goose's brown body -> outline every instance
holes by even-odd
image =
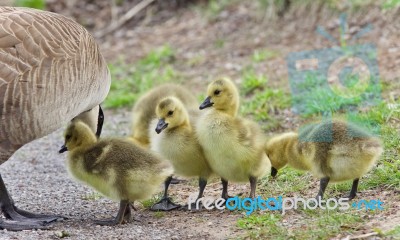
[[[0,7],[0,164],[4,162],[20,147],[26,143],[48,134],[64,125],[73,118],[84,112],[93,108],[101,103],[108,93],[111,81],[107,66],[92,36],[82,27],[72,20],[54,13],[24,8]]]
[[[70,19],[54,13],[26,8],[0,7],[0,165],[8,160],[16,150],[28,142],[46,135],[63,126],[73,119],[79,119],[85,122],[99,136],[101,132],[103,115],[99,105],[105,98],[109,90],[111,82],[109,71],[96,43],[93,38],[82,26]],[[0,229],[19,230],[43,228],[47,224],[60,218],[59,216],[41,215],[27,212],[16,207],[13,202],[0,175],[0,205],[4,216],[13,221],[9,222],[0,218]]]

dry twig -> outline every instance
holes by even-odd
[[[142,1],[131,9],[120,18],[116,21],[111,23],[107,28],[102,31],[98,31],[100,32],[96,33],[96,37],[100,38],[104,36],[109,33],[110,33],[114,31],[118,28],[124,24],[128,21],[138,13],[144,9],[153,2],[155,1],[153,0],[144,0]]]

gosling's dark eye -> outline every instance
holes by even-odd
[[[169,111],[168,114],[168,116],[172,116],[174,112],[173,111]]]
[[[66,137],[66,140],[70,140],[71,136],[72,135],[66,135],[65,139]]]
[[[221,91],[219,90],[215,90],[214,93],[215,95],[219,95]]]

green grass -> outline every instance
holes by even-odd
[[[162,218],[166,216],[165,212],[158,211],[160,212],[155,212],[154,211],[153,216],[157,218]]]
[[[216,20],[220,13],[230,5],[235,3],[231,0],[210,0],[203,6],[202,6],[199,8],[196,7],[197,10],[199,10],[200,14],[210,21],[212,21]]]
[[[278,54],[276,51],[274,51],[266,49],[262,49],[260,50],[256,50],[254,51],[252,56],[252,60],[254,63],[258,63],[272,59],[279,55]]]
[[[295,210],[299,212],[298,220],[293,220],[289,217],[282,216],[278,213],[269,211],[262,214],[253,214],[242,218],[237,221],[237,226],[242,229],[246,230],[246,234],[245,238],[256,239],[324,239],[338,235],[339,233],[343,235],[350,234],[359,228],[361,219],[360,215],[354,214],[342,213],[335,210],[315,210],[311,211],[307,210]],[[295,222],[296,224],[287,225],[288,223],[284,224],[284,222]]]
[[[242,75],[242,79],[243,83],[241,88],[243,91],[245,95],[246,95],[253,92],[254,90],[259,89],[264,89],[267,83],[267,77],[262,74],[256,74],[253,68],[248,68],[243,71]]]
[[[22,7],[36,8],[37,9],[44,10],[46,6],[46,1],[44,0],[15,0],[15,6]]]
[[[295,192],[299,193],[306,189],[308,189],[312,183],[313,177],[309,174],[303,171],[301,171],[288,167],[286,167],[279,170],[277,176],[274,178],[267,176],[260,179],[260,191],[263,197],[268,197],[272,195],[277,196],[281,195],[284,196],[288,193]]]
[[[262,122],[262,127],[266,130],[274,128],[279,124],[279,120],[275,118],[276,112],[290,107],[290,97],[282,89],[272,88],[268,86],[268,81],[267,77],[261,74],[257,74],[253,68],[246,68],[242,73],[242,84],[240,87],[240,91],[242,94],[241,109],[241,114],[250,116],[257,121]]]
[[[161,200],[162,196],[162,193],[160,193],[156,195],[153,195],[153,197],[149,199],[141,201],[141,204],[147,209],[148,209],[156,203]]]
[[[384,235],[389,237],[393,237],[393,239],[397,239],[395,238],[399,239],[400,237],[400,226],[398,226],[393,229],[389,231],[384,233]]]
[[[360,223],[362,219],[360,215],[355,213],[344,212],[340,212],[339,210],[307,210],[303,212],[308,215],[303,224],[298,227],[294,229],[293,234],[299,239],[324,239],[328,237],[333,237],[339,234],[344,235],[350,234],[361,227]]]
[[[98,200],[104,197],[99,193],[97,192],[90,192],[92,193],[88,193],[81,197],[81,199],[86,200],[94,200],[92,201]]]
[[[116,64],[109,65],[109,67],[112,77],[111,89],[107,98],[106,99],[104,104],[106,108],[114,108],[132,106],[139,96],[153,87],[161,83],[179,80],[179,75],[172,66],[172,62],[174,61],[174,51],[168,46],[163,46],[150,52],[147,56],[140,60],[134,65],[130,65],[121,60]]]
[[[382,4],[382,8],[385,9],[393,9],[399,6],[400,6],[400,0],[387,0]]]
[[[381,90],[381,86],[372,85],[354,84],[359,80],[354,76],[349,75],[344,81],[347,86],[345,89],[339,90],[335,85],[331,86],[327,85],[326,77],[310,73],[305,78],[303,82],[292,83],[297,91],[301,91],[303,93],[293,96],[293,103],[298,103],[296,106],[303,117],[309,118],[308,117],[322,113],[329,113],[331,114],[343,112],[354,109],[362,103],[366,102],[379,103],[381,99],[371,99],[371,96],[380,95]],[[306,93],[306,97],[304,97]]]
[[[264,214],[254,214],[242,218],[237,221],[237,225],[239,228],[247,230],[248,237],[252,239],[258,239],[268,237],[268,239],[275,239],[275,237],[284,236],[286,233],[287,229],[281,226],[281,221],[282,217],[278,214],[273,214],[268,213]]]

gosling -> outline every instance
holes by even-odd
[[[359,179],[369,171],[379,158],[383,151],[381,140],[353,124],[340,121],[341,120],[334,120],[310,125],[299,133],[291,132],[282,134],[274,137],[266,142],[266,152],[272,163],[271,176],[276,176],[278,170],[287,165],[300,170],[309,171],[316,177],[320,179],[320,187],[316,199],[322,199],[325,190],[329,182],[338,182],[353,179],[352,187],[348,198],[351,200],[356,196]]]
[[[117,215],[114,219],[108,220],[97,220],[96,223],[100,225],[117,225],[129,221],[131,213],[130,202],[137,200],[149,199],[157,190],[160,184],[164,182],[166,178],[173,173],[173,169],[171,165],[132,143],[131,141],[117,138],[111,138],[98,140],[89,127],[81,121],[75,121],[70,124],[65,132],[65,144],[69,151],[67,164],[69,173],[78,180],[95,189],[107,197],[116,201],[120,201],[120,207]]]
[[[175,97],[168,97],[161,100],[156,107],[156,115],[158,119],[154,119],[150,128],[151,150],[160,154],[171,162],[174,168],[174,173],[181,176],[188,177],[199,177],[199,190],[198,199],[203,197],[204,190],[207,184],[207,180],[211,174],[211,170],[206,160],[205,156],[196,136],[193,123],[198,116],[198,111],[191,111],[190,115],[181,101]],[[152,208],[154,210],[170,210],[176,208],[178,205],[172,203],[168,197],[167,193],[171,178],[170,176],[165,183],[165,189],[164,196],[161,201],[155,204]],[[156,126],[155,131],[153,126]]]
[[[241,118],[237,116],[239,105],[239,94],[237,89],[233,82],[227,78],[221,78],[209,83],[207,91],[207,97],[200,106],[200,110],[211,107],[213,107],[200,116],[196,128],[199,141],[204,150],[207,159],[212,171],[221,176],[222,186],[223,184],[222,198],[229,198],[227,190],[228,181],[241,182],[250,181],[251,190],[250,197],[255,198],[257,179],[268,173],[271,168],[271,164],[264,150],[265,138],[259,126],[255,123],[249,120]]]
[[[197,109],[197,101],[193,93],[190,92],[190,90],[176,84],[163,84],[155,88],[154,88],[138,99],[132,110],[132,118],[130,139],[135,143],[145,148],[148,148],[150,143],[149,134],[148,130],[151,122],[156,116],[155,113],[155,109],[159,101],[165,97],[170,96],[176,97],[182,101],[186,108],[191,109]]]

